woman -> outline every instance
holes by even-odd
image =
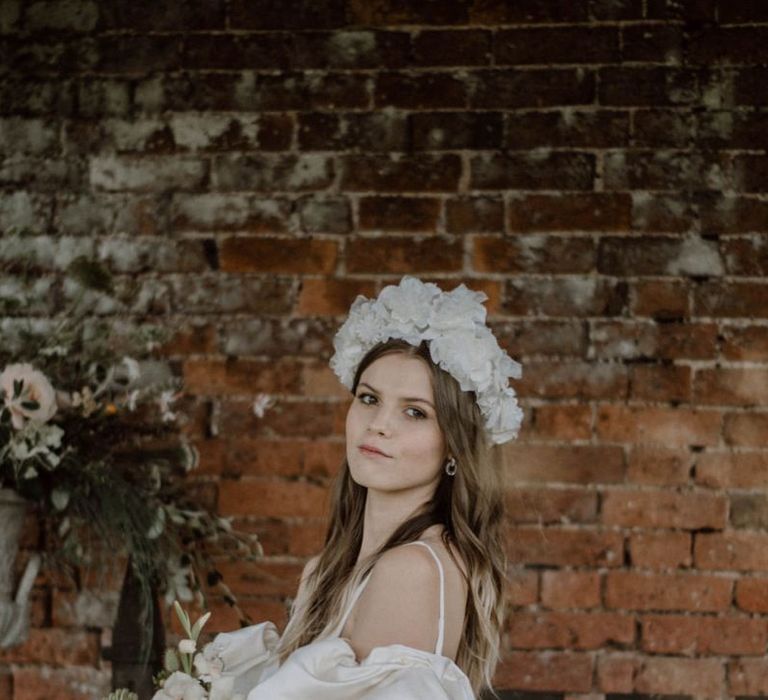
[[[501,350],[485,322],[484,295],[461,286],[449,293],[407,276],[396,286],[385,287],[374,302],[359,296],[334,341],[333,369],[354,395],[346,418],[346,458],[333,488],[330,524],[322,552],[306,564],[287,628],[278,642],[271,622],[216,639],[207,656],[236,657],[235,649],[250,649],[250,668],[238,685],[253,685],[247,700],[294,698],[472,698],[489,687],[498,658],[504,607],[503,493],[499,444],[516,437],[522,416],[507,377],[520,377],[520,366]]]

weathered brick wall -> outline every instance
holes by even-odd
[[[261,534],[268,557],[256,566],[226,565],[225,576],[254,618],[282,621],[303,563],[321,544],[326,487],[342,456],[345,398],[327,364],[334,330],[354,296],[413,273],[450,285],[462,280],[488,293],[491,319],[504,344],[524,364],[525,431],[509,454],[513,608],[497,687],[594,698],[617,692],[712,697],[768,694],[768,451],[768,286],[768,199],[768,4],[755,0],[325,0],[194,0],[182,3],[0,1],[0,188],[0,228],[27,226],[42,274],[34,287],[14,291],[43,317],[57,308],[59,273],[75,255],[95,253],[115,270],[118,293],[138,319],[162,317],[185,326],[171,348],[193,397],[191,432],[203,457],[198,477],[216,489],[220,509]],[[29,644],[0,655],[0,699],[91,698],[109,681],[99,646],[109,643],[110,604],[96,603],[86,582],[80,593],[41,581],[35,592],[34,628]],[[276,398],[262,419],[253,414],[252,400],[261,391]],[[225,629],[235,620],[217,603],[215,623]]]

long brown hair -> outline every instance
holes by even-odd
[[[370,349],[357,368],[352,389],[354,395],[363,370],[384,354],[401,353],[423,359],[430,369],[438,423],[445,437],[447,452],[457,460],[457,470],[453,477],[443,473],[432,499],[418,512],[399,526],[381,548],[356,567],[362,541],[364,512],[367,490],[352,479],[346,458],[332,486],[330,520],[323,549],[314,569],[305,582],[306,594],[300,610],[295,607],[279,645],[280,663],[296,648],[328,635],[340,620],[353,582],[361,581],[383,553],[399,545],[417,540],[426,529],[435,524],[444,525],[443,539],[455,547],[466,566],[468,593],[463,632],[456,658],[457,665],[465,672],[477,696],[491,687],[491,680],[500,655],[500,638],[505,612],[504,587],[506,560],[504,545],[504,486],[501,449],[487,443],[483,420],[473,392],[463,392],[455,379],[432,361],[427,341],[416,347],[401,340],[388,340]]]

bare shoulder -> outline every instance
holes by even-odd
[[[397,644],[433,652],[436,644],[439,613],[439,573],[431,554],[422,547],[399,546],[385,552],[375,564],[365,589],[359,600],[349,640],[358,660],[365,659],[373,648]]]

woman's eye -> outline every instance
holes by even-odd
[[[370,405],[367,401],[366,399],[369,398],[376,400],[374,399],[376,398],[371,395],[366,393],[363,393],[359,395],[358,394],[358,398],[362,403],[366,405]]]
[[[415,418],[426,418],[426,414],[422,411],[416,408],[410,407],[406,410],[412,411],[416,414],[415,415],[411,414],[408,414]]]

